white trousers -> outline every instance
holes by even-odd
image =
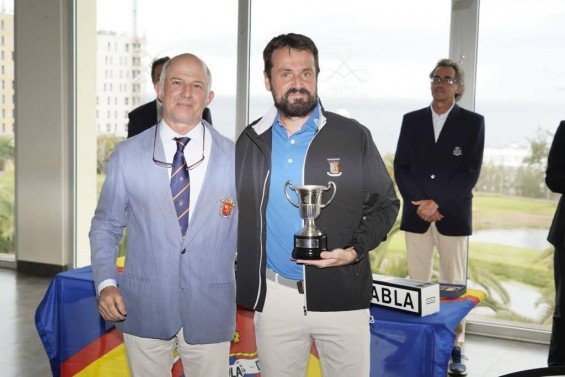
[[[184,340],[182,328],[171,340],[165,340],[139,337],[128,334],[123,334],[128,364],[132,377],[146,377],[171,376],[171,371],[174,361],[174,349],[178,351],[182,361],[184,374],[191,377],[227,377],[229,369],[229,363],[230,341],[208,344],[189,344]]]
[[[267,279],[267,293],[263,312],[256,312],[254,317],[260,369],[262,377],[299,377],[305,375],[312,342],[315,341],[324,377],[342,377],[347,376],[368,377],[370,369],[370,346],[369,309],[349,311],[327,312],[308,311],[305,316],[304,312],[305,296],[299,293],[297,289],[284,286]]]
[[[434,253],[436,249],[439,255],[439,282],[451,284],[466,284],[467,274],[468,242],[469,236],[446,236],[439,233],[435,223],[433,221],[426,232],[422,234],[409,232],[405,232],[405,236],[408,268],[410,278],[417,280],[430,281],[432,277],[433,261]],[[456,338],[455,345],[461,347],[464,341],[465,325],[465,321],[462,321],[455,329]]]

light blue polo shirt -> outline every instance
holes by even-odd
[[[273,124],[272,133],[271,176],[269,191],[269,199],[266,213],[267,233],[266,237],[267,267],[287,278],[295,280],[302,280],[302,266],[291,260],[294,243],[294,234],[301,230],[304,225],[297,208],[290,203],[286,197],[284,191],[285,183],[290,179],[293,185],[302,185],[304,161],[308,147],[316,133],[318,129],[319,117],[319,103],[307,121],[299,131],[288,137],[286,130],[283,126],[278,114]],[[296,193],[288,187],[287,191],[291,199],[297,204]]]

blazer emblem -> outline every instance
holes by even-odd
[[[340,158],[329,158],[327,160],[329,164],[329,171],[326,173],[330,176],[336,177],[341,175],[342,173],[340,170]]]
[[[229,217],[232,215],[235,204],[231,198],[227,198],[227,199],[221,199],[220,215],[225,218],[225,217]]]
[[[458,157],[463,155],[461,148],[458,146],[456,146],[453,151],[453,155]]]

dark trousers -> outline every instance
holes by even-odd
[[[548,362],[548,366],[565,366],[565,247],[559,246],[561,247],[555,247],[554,258],[554,270],[555,292],[555,308],[553,318],[552,331],[549,349]]]

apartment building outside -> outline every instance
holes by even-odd
[[[148,63],[144,51],[145,42],[143,38],[139,38],[124,34],[119,34],[109,31],[98,31],[97,36],[97,125],[99,134],[108,134],[126,138],[127,134],[128,112],[144,103],[146,86],[150,83],[149,76],[146,72]]]

